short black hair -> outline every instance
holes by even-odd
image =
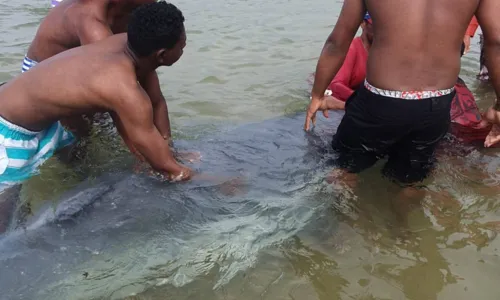
[[[154,52],[163,48],[171,49],[178,43],[184,31],[184,17],[181,11],[173,4],[161,1],[141,5],[133,11],[128,25],[127,34],[129,47],[137,55],[142,57],[151,55]]]

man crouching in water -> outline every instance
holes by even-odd
[[[162,1],[143,5],[134,11],[129,22],[127,33],[114,35],[99,42],[66,51],[45,60],[29,71],[22,74],[0,87],[0,182],[18,182],[30,177],[31,172],[58,149],[70,143],[74,137],[62,128],[59,119],[94,112],[110,112],[117,128],[124,141],[145,158],[154,169],[167,176],[172,181],[188,180],[192,175],[190,169],[176,162],[168,144],[155,124],[156,117],[153,112],[153,101],[138,82],[139,78],[154,71],[160,66],[171,66],[182,56],[186,41],[183,13],[172,4]]]
[[[22,72],[27,71],[42,61],[62,52],[80,46],[97,42],[115,34],[126,32],[129,19],[132,11],[141,5],[156,2],[156,0],[64,0],[51,10],[41,23],[23,61]],[[147,73],[139,74],[138,79],[153,104],[154,122],[160,133],[166,139],[171,140],[171,130],[167,104],[161,90],[156,70]],[[81,115],[61,119],[62,124],[80,136],[87,136],[90,131],[90,125]],[[92,114],[87,114],[91,118]]]

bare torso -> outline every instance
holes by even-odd
[[[27,56],[35,61],[40,62],[46,59],[69,49],[77,47],[81,45],[78,34],[79,26],[84,25],[86,19],[93,18],[100,20],[110,26],[114,33],[120,33],[125,31],[127,19],[128,15],[109,15],[110,5],[106,4],[107,1],[100,1],[64,0],[57,6],[51,9],[47,16],[43,20],[38,29],[34,39],[27,52]]]
[[[460,69],[460,52],[464,34],[468,25],[478,6],[480,0],[366,0],[367,8],[373,20],[374,38],[370,51],[367,68],[367,80],[376,87],[388,90],[397,90],[401,91],[445,89],[453,87],[456,82]]]
[[[98,111],[112,111],[114,104],[114,95],[122,82],[117,82],[116,78],[126,76],[129,82],[135,83],[137,79],[132,58],[125,52],[127,39],[125,34],[118,34],[100,42],[69,50],[45,61],[29,71],[18,76],[6,84],[0,87],[0,115],[4,118],[15,124],[34,131],[39,131],[62,117]]]

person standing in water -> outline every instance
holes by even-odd
[[[152,168],[165,175],[172,181],[189,180],[192,175],[191,169],[179,164],[174,158],[168,144],[155,124],[154,101],[137,81],[146,74],[150,74],[160,66],[171,66],[181,58],[186,42],[183,13],[172,4],[163,1],[155,2],[143,5],[134,11],[129,22],[127,33],[114,35],[98,42],[65,51],[43,61],[33,68],[0,87],[0,185],[14,185],[30,177],[38,167],[55,152],[73,141],[73,136],[62,127],[59,120],[89,112],[111,112],[120,136],[150,163]],[[58,8],[72,0],[66,0]]]
[[[156,0],[65,0],[58,3],[48,14],[41,23],[23,61],[21,72],[25,72],[37,65],[38,63],[64,51],[83,45],[90,44],[104,39],[114,34],[126,32],[128,21],[133,10],[141,5],[156,2]],[[153,105],[155,125],[163,137],[170,142],[171,136],[171,130],[167,104],[161,90],[159,80],[155,69],[148,74],[142,74],[138,79],[141,85],[152,101]],[[83,116],[75,116],[61,120],[62,124],[80,136],[87,136],[90,131],[90,126]],[[139,159],[143,160],[131,145],[126,145]],[[93,115],[89,112],[90,119]]]
[[[372,20],[367,12],[361,25],[362,29],[362,35],[355,38],[352,42],[342,66],[326,90],[325,95],[332,96],[337,99],[345,102],[364,81],[366,77],[366,67],[368,58],[368,54],[373,38]],[[456,92],[451,107],[451,131],[461,142],[469,142],[484,141],[490,131],[492,126],[483,119],[472,93],[462,79],[458,78],[455,88]],[[477,27],[477,22],[474,17],[467,30],[466,36],[473,36]],[[465,41],[462,45],[462,56],[468,47]]]
[[[326,90],[326,94],[345,102],[364,81],[366,77],[366,65],[368,58],[368,52],[371,46],[373,39],[373,34],[372,21],[370,16],[367,12],[361,24],[362,34],[358,37],[354,38],[350,46],[343,64]]]
[[[500,9],[500,2],[496,0],[444,0],[440,1],[428,0],[417,1],[405,0],[394,2],[382,2],[374,0],[345,0],[338,21],[326,42],[318,62],[312,94],[311,102],[308,108],[304,128],[309,131],[311,122],[315,125],[316,113],[320,109],[327,117],[326,89],[342,65],[350,44],[367,10],[373,19],[373,43],[369,51],[366,81],[346,102],[346,111],[331,145],[339,152],[338,165],[349,173],[357,173],[372,166],[382,157],[388,155],[389,159],[384,168],[384,174],[401,182],[410,183],[421,181],[427,177],[433,166],[435,148],[448,131],[450,124],[450,109],[460,68],[461,47],[466,29],[475,13],[485,35],[489,66],[493,74],[495,90],[500,98],[500,23],[495,12]],[[500,124],[500,101],[486,113],[487,120],[495,124]],[[500,137],[492,131],[485,144]],[[452,6],[460,9],[450,10]]]

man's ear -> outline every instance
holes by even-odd
[[[162,49],[156,52],[156,60],[161,64],[163,64],[165,62],[165,58],[167,53],[166,49]]]

